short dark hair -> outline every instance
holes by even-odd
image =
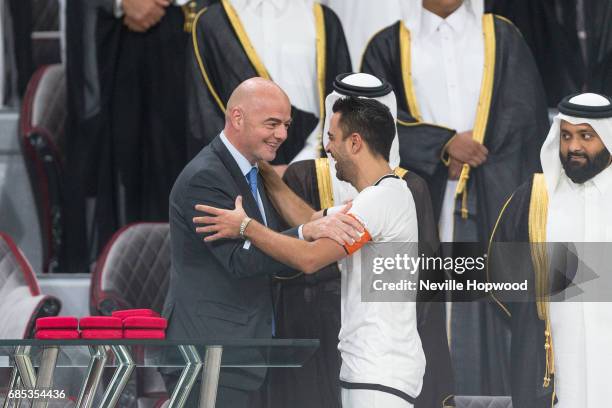
[[[396,131],[394,119],[388,107],[377,100],[372,99],[349,96],[337,100],[333,105],[332,112],[341,114],[339,124],[343,132],[345,137],[353,133],[357,133],[361,135],[373,154],[382,156],[385,160],[389,161],[390,151],[391,147]]]

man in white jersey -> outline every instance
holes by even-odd
[[[343,407],[386,407],[411,408],[421,389],[425,367],[425,359],[417,329],[416,302],[362,301],[362,282],[369,282],[372,272],[364,261],[363,252],[380,243],[418,243],[418,230],[416,212],[413,197],[405,182],[395,175],[389,165],[389,153],[395,133],[394,120],[388,108],[376,100],[350,97],[339,99],[334,105],[326,150],[335,160],[337,177],[352,184],[359,193],[352,203],[341,209],[361,222],[364,230],[360,240],[341,246],[333,240],[323,239],[310,242],[282,236],[246,216],[239,196],[234,210],[225,210],[199,204],[196,209],[211,215],[193,218],[196,224],[207,224],[195,230],[204,234],[206,242],[219,239],[243,237],[269,255],[286,264],[305,273],[312,273],[333,262],[340,261],[342,276],[342,323],[339,347],[343,361],[340,375]],[[313,212],[312,218],[325,216],[328,211]]]

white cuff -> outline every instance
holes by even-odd
[[[339,212],[346,206],[346,204],[342,204],[337,206],[331,207],[327,209],[327,216],[329,216]]]
[[[298,235],[300,240],[304,240],[303,231],[302,232],[303,228],[303,224],[298,227]]]
[[[122,5],[123,0],[113,0],[113,11],[114,15],[116,18],[120,18],[123,17],[124,13]]]

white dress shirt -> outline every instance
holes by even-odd
[[[482,16],[476,16],[464,3],[453,13],[445,19],[423,8],[420,25],[415,33],[411,28],[411,54],[413,83],[420,112],[424,121],[454,129],[459,133],[473,129],[478,103],[484,66],[484,43],[480,20]],[[444,198],[439,226],[441,242],[453,242],[453,215],[455,203],[455,192],[457,181],[448,181]]]
[[[241,172],[247,181],[248,185],[248,180],[247,176],[253,167],[258,167],[256,162],[253,166],[233,145],[227,138],[225,134],[222,131],[220,135],[221,140],[228,150],[238,165]],[[263,204],[259,191],[259,185],[258,187],[256,201],[261,214],[265,225],[267,225],[267,221],[266,216],[264,209]]]
[[[316,49],[316,32],[312,0],[231,0],[234,7],[254,48],[271,77],[287,94],[293,106],[307,112],[311,113],[320,118],[319,94],[317,82]],[[319,136],[321,129],[319,125],[309,136],[303,149],[293,161],[319,158]]]

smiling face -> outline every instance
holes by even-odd
[[[329,138],[329,142],[325,147],[326,152],[330,154],[336,162],[335,166],[336,170],[336,177],[340,180],[350,182],[354,175],[356,170],[356,167],[351,158],[350,149],[351,140],[349,135],[345,135],[340,124],[341,113],[337,112],[333,114],[330,122],[330,126],[328,134]]]
[[[224,130],[226,135],[231,142],[251,164],[255,164],[258,160],[273,161],[280,146],[287,138],[287,133],[291,120],[291,107],[288,97],[277,85],[270,81],[262,78],[255,77],[245,81],[236,88],[230,97],[226,113],[226,125]]]
[[[581,184],[585,182],[593,177],[609,166],[612,159],[610,153],[606,148],[599,136],[589,124],[580,124],[574,125],[562,119],[560,127],[560,146],[559,155],[566,174],[574,183]]]
[[[281,144],[287,139],[289,126],[291,122],[291,107],[288,100],[281,94],[255,101],[253,108],[247,112],[244,112],[244,126],[243,130],[246,137],[244,142],[247,151],[252,155],[252,161],[257,161],[261,160],[272,161],[276,157],[276,153]],[[248,156],[247,159],[251,160]]]

